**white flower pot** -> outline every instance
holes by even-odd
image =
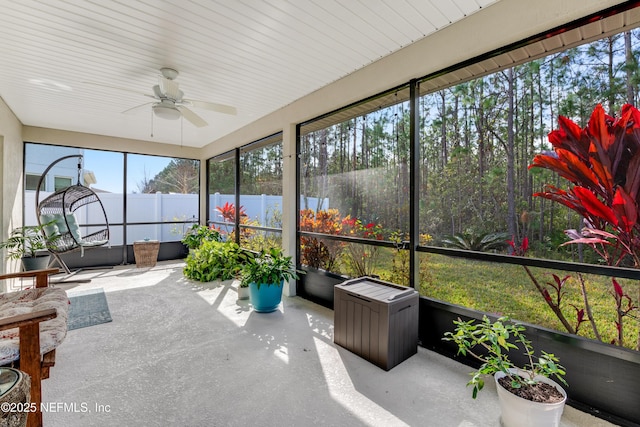
[[[250,295],[249,287],[240,287],[239,285],[238,290],[238,299],[241,300],[245,300],[249,299]]]
[[[497,372],[494,377],[495,378],[501,411],[501,422],[503,427],[555,427],[559,426],[567,397],[565,390],[556,382],[548,378],[540,376],[535,379],[555,386],[562,394],[564,398],[561,402],[555,403],[543,403],[530,401],[517,396],[508,391],[499,384],[498,380],[506,375],[501,372]],[[523,372],[516,369],[511,369],[512,372]]]

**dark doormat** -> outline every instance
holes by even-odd
[[[68,322],[68,330],[72,330],[96,325],[104,323],[111,322],[112,320],[104,291],[101,289],[91,289],[74,293],[69,297],[70,303]]]

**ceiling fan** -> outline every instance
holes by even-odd
[[[176,69],[164,67],[160,69],[159,83],[153,86],[153,95],[149,94],[142,94],[155,100],[154,101],[139,105],[121,112],[126,114],[134,112],[150,105],[155,116],[165,119],[174,120],[182,117],[197,127],[203,127],[209,125],[206,121],[188,107],[200,108],[221,113],[233,115],[237,114],[236,108],[231,106],[215,103],[184,98],[184,94],[175,80],[179,73]],[[119,89],[130,91],[128,89],[116,88]],[[97,84],[101,86],[112,87],[99,84]]]

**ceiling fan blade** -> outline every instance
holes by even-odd
[[[209,102],[190,99],[184,99],[183,101],[188,103],[193,107],[205,109],[221,113],[233,115],[237,114],[236,108],[231,106]]]
[[[106,88],[118,90],[141,95],[152,98],[157,98],[153,95],[149,94],[140,92],[136,90],[109,85],[104,84],[95,82],[89,82],[87,81],[82,83],[86,84],[103,87]]]
[[[204,127],[209,124],[203,119],[191,110],[184,106],[177,106],[178,110],[182,113],[183,117],[195,126],[198,127]]]
[[[159,79],[159,85],[162,91],[167,98],[178,101],[182,99],[183,94],[179,87],[178,83],[172,80],[170,80],[164,77],[160,76]]]
[[[123,114],[131,114],[137,111],[142,109],[142,108],[147,106],[153,104],[153,102],[148,102],[128,109],[121,112]]]

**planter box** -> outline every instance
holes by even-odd
[[[297,282],[297,286],[296,290],[298,295],[324,306],[333,309],[334,303],[334,287],[350,278],[329,272],[325,270],[318,269],[306,266],[302,266],[298,268],[307,273],[299,276],[300,278]]]
[[[569,386],[565,388],[568,395],[568,404],[619,425],[636,427],[640,426],[640,405],[638,405],[638,378],[640,378],[640,352],[626,349],[573,335],[525,324],[526,328],[525,334],[536,350],[544,350],[557,356],[567,372],[565,378]],[[477,361],[456,355],[457,347],[454,343],[442,341],[444,333],[454,329],[453,321],[459,317],[464,320],[481,319],[484,313],[432,299],[420,297],[420,322],[419,334],[421,345],[474,367],[478,366]],[[516,364],[526,363],[523,355],[516,352],[510,356]]]

